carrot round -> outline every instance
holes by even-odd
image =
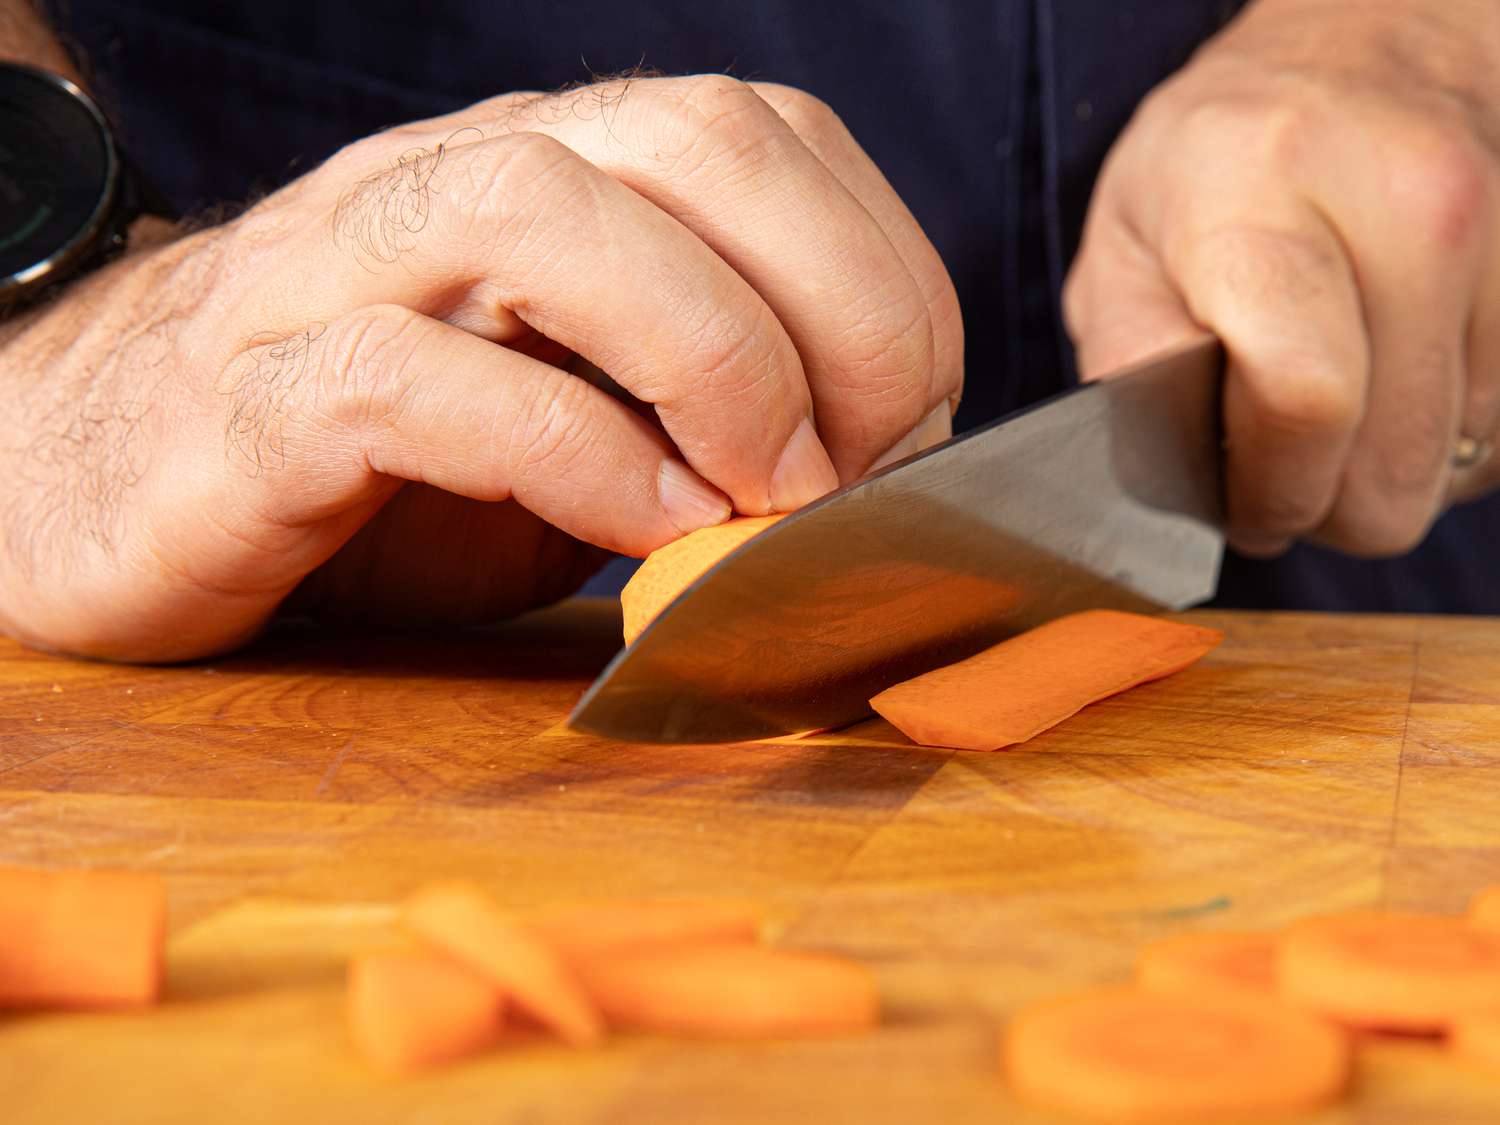
[[[1278,942],[1278,977],[1283,997],[1353,1027],[1417,1032],[1440,1032],[1459,1015],[1479,1010],[1500,1009],[1500,932],[1486,931],[1457,918],[1395,913],[1358,912],[1305,919],[1290,926]]]
[[[0,1008],[79,1008],[137,1006],[155,1002],[161,991],[166,923],[166,898],[163,882],[154,875],[116,871],[0,868]]]
[[[515,1004],[573,1046],[591,1046],[603,1039],[603,1022],[599,1012],[561,958],[540,939],[500,910],[478,887],[462,882],[432,884],[419,890],[403,905],[403,923],[421,940],[461,962],[496,986]]]
[[[555,907],[525,917],[525,926],[570,964],[630,952],[655,948],[758,941],[761,913],[749,903],[722,901],[622,901]]]
[[[350,961],[346,1009],[351,1037],[360,1054],[378,1068],[400,1074],[475,1054],[494,1044],[503,1028],[504,997],[493,984],[454,960],[425,950],[390,950],[358,954]]]
[[[1482,928],[1500,931],[1500,886],[1492,886],[1480,892],[1471,902],[1468,917],[1471,923]]]
[[[1047,1000],[1027,1008],[1009,1025],[1002,1048],[1002,1063],[1017,1097],[1035,1106],[1100,1122],[1200,1122],[1227,1116],[1280,1113],[1313,1108],[1335,1099],[1348,1080],[1350,1051],[1347,1035],[1317,1018],[1265,998],[1214,990],[1199,993],[1115,988]]]
[[[968,659],[897,684],[870,700],[871,707],[918,744],[973,750],[994,750],[1025,741],[1067,718],[1089,704],[1132,687],[1183,670],[1216,646],[1223,637],[1218,630],[1118,611],[1094,610],[1059,618],[1000,643]]]
[[[613,1027],[686,1036],[721,1038],[765,1038],[838,1034],[869,1029],[878,1023],[878,999],[872,975],[863,966],[835,957],[742,944],[727,944],[634,952],[583,962],[578,969],[587,989]]]
[[[725,523],[693,532],[651,553],[627,583],[621,593],[621,603],[624,622],[624,640],[627,645],[689,585],[727,554],[783,517],[778,514],[766,516],[731,519]]]
[[[1147,989],[1176,990],[1222,989],[1271,997],[1276,991],[1276,947],[1273,935],[1259,932],[1204,932],[1180,934],[1151,944],[1143,950],[1137,963],[1136,983]]]
[[[1449,1036],[1449,1048],[1459,1057],[1480,1067],[1500,1075],[1500,1009],[1490,1011],[1470,1013],[1456,1018],[1451,1024]]]

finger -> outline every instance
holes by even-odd
[[[1384,129],[1338,136],[1330,160],[1307,162],[1302,173],[1308,187],[1341,234],[1361,289],[1372,351],[1372,380],[1365,414],[1347,464],[1337,502],[1317,538],[1352,553],[1386,556],[1406,553],[1420,542],[1443,506],[1452,474],[1452,457],[1465,420],[1466,338],[1486,248],[1490,245],[1488,163],[1459,132],[1449,133],[1439,119],[1393,114]],[[1488,412],[1482,381],[1468,391],[1468,410],[1478,416]],[[1377,168],[1379,175],[1352,176],[1335,168]]]
[[[796,350],[775,315],[749,285],[680,223],[552,138],[520,133],[436,152],[421,168],[392,167],[330,202],[336,237],[316,239],[311,256],[296,241],[294,268],[280,255],[264,255],[266,276],[257,288],[278,300],[280,324],[298,316],[332,321],[351,304],[401,304],[446,320],[459,307],[487,302],[607,371],[636,397],[655,406],[667,431],[693,469],[728,494],[740,511],[755,514],[793,509],[834,487],[837,479],[810,425],[812,405]],[[342,156],[318,173],[336,182],[347,164]],[[305,279],[299,287],[285,284],[288,273]]]
[[[861,475],[878,455],[920,422],[934,403],[957,390],[953,374],[935,391],[936,346],[928,302],[906,262],[879,222],[776,112],[747,85],[721,75],[609,83],[513,107],[504,127],[534,131],[560,141],[685,224],[754,288],[786,329],[803,363],[820,433],[842,480]]]
[[[560,370],[398,306],[371,306],[304,333],[289,367],[286,340],[256,346],[227,365],[220,389],[230,404],[236,453],[264,469],[263,516],[284,527],[306,526],[388,494],[388,479],[419,481],[474,500],[499,501],[512,498],[570,535],[612,550],[642,555],[682,534],[727,519],[728,501],[679,461],[652,427],[610,396]]]
[[[1205,328],[1195,322],[1177,291],[1164,275],[1160,259],[1149,251],[1106,199],[1090,210],[1080,248],[1063,289],[1063,313],[1073,343],[1079,376],[1086,381],[1100,378],[1201,335]]]
[[[1227,505],[1232,542],[1248,554],[1273,554],[1320,525],[1333,506],[1364,409],[1370,359],[1359,292],[1341,242],[1316,213],[1291,200],[1278,185],[1246,183],[1243,192],[1221,198],[1199,198],[1199,211],[1180,217],[1161,234],[1162,281],[1178,293],[1193,320],[1215,332],[1226,345],[1227,362],[1224,401]]]
[[[1449,483],[1447,498],[1448,503],[1466,502],[1483,496],[1500,484],[1500,463],[1492,453],[1500,439],[1500,251],[1493,251],[1486,256],[1486,269],[1478,289],[1466,336],[1467,373],[1465,398],[1460,427],[1460,435],[1477,442],[1491,453],[1474,464],[1455,468]]]
[[[962,394],[964,374],[963,331],[959,302],[952,281],[937,252],[904,202],[830,106],[797,88],[772,83],[752,82],[749,86],[778,113],[814,155],[822,162],[876,221],[906,265],[926,303],[934,339],[934,373],[929,405],[936,406],[940,396],[949,400],[952,415]],[[929,438],[942,430],[935,423],[926,433]],[[951,435],[951,424],[942,439]]]

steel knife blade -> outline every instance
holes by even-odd
[[[1223,550],[1219,406],[1223,356],[1218,340],[1206,337],[953,439],[837,491],[776,523],[700,576],[602,672],[568,719],[571,728],[622,739],[656,742],[739,741],[841,725],[869,714],[868,699],[893,683],[957,660],[1046,620],[1090,607],[1148,611],[1185,608],[1214,594]]]

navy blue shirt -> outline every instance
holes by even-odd
[[[346,142],[394,124],[450,111],[512,89],[546,89],[643,64],[670,73],[716,71],[799,86],[835,108],[911,208],[944,259],[959,292],[966,327],[967,389],[958,424],[963,429],[1062,389],[1076,377],[1057,302],[1102,157],[1141,98],[1236,13],[1238,0],[848,0],[838,3],[809,0],[572,0],[564,4],[534,0],[247,0],[206,5],[193,0],[68,0],[56,19],[83,52],[139,166],[185,212],[244,200],[308,170]],[[1364,562],[1305,545],[1273,562],[1228,558],[1218,602],[1233,606],[1499,613],[1500,496],[1449,513],[1419,550],[1404,559]]]

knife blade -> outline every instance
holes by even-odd
[[[571,728],[637,742],[735,742],[839,725],[867,716],[869,698],[891,684],[958,660],[1054,617],[1091,607],[1147,612],[1185,608],[1213,595],[1223,551],[1219,408],[1223,353],[1217,339],[1206,337],[916,454],[793,513],[730,554],[685,589],[599,676],[569,718]]]

